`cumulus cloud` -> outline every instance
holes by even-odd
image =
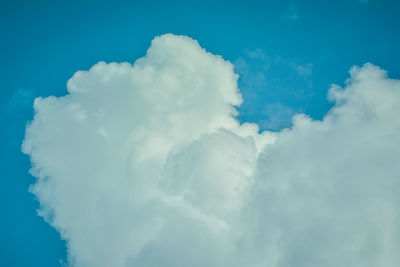
[[[293,116],[293,126],[280,132],[260,132],[257,125],[237,122],[237,108],[242,102],[232,64],[202,49],[197,42],[187,37],[168,34],[154,39],[145,56],[134,63],[98,63],[88,71],[79,71],[67,82],[68,94],[62,97],[37,98],[34,103],[35,116],[27,128],[22,151],[30,156],[32,164],[31,172],[37,179],[31,190],[41,203],[39,212],[67,241],[70,266],[78,267],[95,266],[135,267],[186,266],[247,266],[296,267],[344,266],[355,267],[378,266],[395,267],[399,262],[400,233],[399,228],[400,174],[400,81],[388,79],[384,71],[371,64],[352,68],[345,87],[333,86],[328,95],[335,104],[322,121],[315,121],[303,114]]]

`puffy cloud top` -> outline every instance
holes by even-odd
[[[386,72],[371,64],[352,68],[345,89],[333,85],[328,96],[336,104],[321,122],[300,114],[293,117],[293,127],[277,133],[267,132],[259,133],[258,125],[238,122],[236,108],[242,102],[232,64],[202,49],[197,42],[187,37],[168,34],[154,38],[146,56],[133,63],[98,63],[88,71],[77,71],[67,84],[68,94],[62,97],[37,98],[34,103],[35,117],[27,127],[22,151],[30,156],[32,164],[31,173],[38,178],[31,190],[39,199],[41,206],[39,212],[67,241],[70,266],[80,267],[146,267],[172,266],[176,267],[199,266],[222,267],[230,266],[312,267],[329,266],[360,267],[375,266],[396,267],[400,261],[397,251],[400,246],[399,214],[400,192],[400,81],[387,78]]]

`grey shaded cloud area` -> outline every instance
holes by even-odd
[[[332,86],[327,97],[336,104],[321,121],[315,121],[303,114],[294,115],[292,128],[276,132],[260,132],[256,124],[238,123],[236,107],[242,103],[233,64],[207,52],[189,37],[167,34],[154,39],[145,56],[134,63],[98,63],[88,71],[77,71],[67,84],[68,94],[62,97],[37,98],[34,103],[34,119],[27,127],[22,149],[30,157],[32,164],[31,172],[37,179],[30,189],[40,202],[39,215],[55,228],[67,242],[69,266],[82,267],[168,267],[206,266],[215,267],[338,267],[397,267],[400,263],[400,203],[400,81],[388,78],[385,71],[371,64],[352,68],[345,87]]]

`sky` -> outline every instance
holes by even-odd
[[[0,67],[1,182],[0,261],[2,266],[209,266],[331,266],[396,266],[400,259],[394,254],[400,243],[398,203],[400,138],[398,113],[400,100],[398,50],[400,43],[399,2],[380,0],[330,1],[7,1],[0,3],[0,52],[2,63]],[[188,255],[179,261],[177,254]],[[26,124],[34,119],[27,131]],[[126,62],[130,64],[105,64]]]

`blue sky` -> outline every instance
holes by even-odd
[[[1,153],[2,173],[1,177],[0,266],[57,266],[61,260],[66,260],[66,248],[57,231],[44,222],[36,213],[39,204],[28,190],[34,179],[28,172],[30,165],[28,157],[20,152],[26,124],[33,116],[32,104],[35,97],[52,95],[59,96],[66,94],[66,81],[78,70],[86,70],[99,61],[112,62],[134,61],[144,55],[154,36],[169,33],[186,35],[196,40],[208,51],[234,63],[236,72],[240,74],[239,83],[244,102],[239,110],[239,120],[258,123],[262,129],[276,131],[290,126],[291,116],[296,113],[305,113],[316,119],[321,119],[332,105],[326,98],[327,92],[332,83],[343,85],[352,66],[371,62],[388,71],[390,77],[400,78],[399,54],[400,40],[400,22],[399,18],[400,4],[396,1],[374,0],[305,1],[111,1],[33,1],[2,1],[0,5],[0,51],[2,63],[0,69],[0,93]]]

